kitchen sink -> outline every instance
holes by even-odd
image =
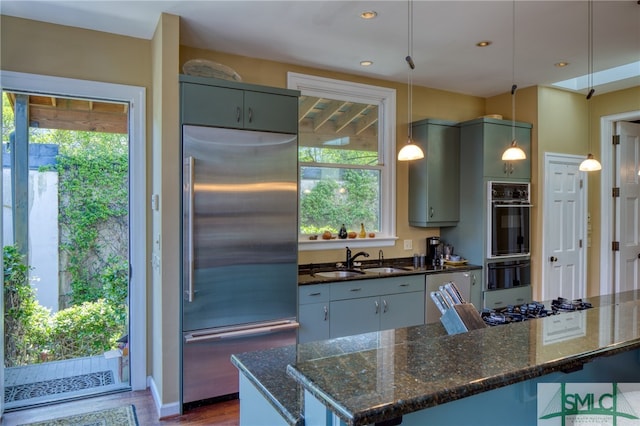
[[[327,278],[347,278],[361,275],[364,273],[359,271],[345,270],[337,270],[333,271],[321,272],[316,272],[314,275]]]
[[[408,270],[407,269],[396,267],[376,267],[372,268],[368,268],[364,269],[365,272],[374,273],[394,273],[405,272]]]

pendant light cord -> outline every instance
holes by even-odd
[[[407,112],[408,110],[408,141],[412,141],[412,128],[411,124],[412,116],[412,87],[413,85],[412,72],[415,67],[412,56],[413,54],[413,5],[412,0],[408,0],[407,28],[408,32],[407,41],[408,39],[408,51],[405,60],[409,66],[408,79]]]
[[[515,20],[516,13],[515,10],[516,4],[514,0],[512,4],[512,89],[511,87],[512,105],[512,141],[515,141],[515,112],[516,108],[515,103],[515,94],[517,87],[515,83],[515,59],[516,51],[515,47],[516,43],[515,28],[516,27]]]

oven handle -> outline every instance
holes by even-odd
[[[526,261],[528,262],[519,263],[514,265],[498,265],[495,263],[490,263],[486,266],[490,269],[521,269],[526,267],[530,267],[530,262]]]
[[[513,203],[515,204],[493,204],[493,207],[501,208],[510,207],[533,207],[533,205],[531,204],[519,204]]]

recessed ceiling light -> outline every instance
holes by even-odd
[[[373,18],[377,17],[377,12],[372,10],[373,11],[365,11],[360,14],[360,17],[363,19],[375,19]]]
[[[373,61],[368,60],[364,60],[360,62],[360,65],[364,67],[367,67],[372,65],[373,63]]]
[[[483,41],[481,41],[477,43],[476,44],[477,47],[486,47],[492,44],[492,42],[487,40]]]
[[[560,61],[562,62],[555,63],[554,66],[560,68],[566,67],[570,64],[568,62]]]

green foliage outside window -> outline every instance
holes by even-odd
[[[360,223],[364,224],[367,231],[379,232],[380,198],[380,171],[373,167],[378,161],[377,151],[360,151],[341,149],[304,147],[299,147],[299,159],[301,163],[300,226],[300,234],[320,234],[327,229],[336,234],[343,223],[349,230],[360,231]]]

